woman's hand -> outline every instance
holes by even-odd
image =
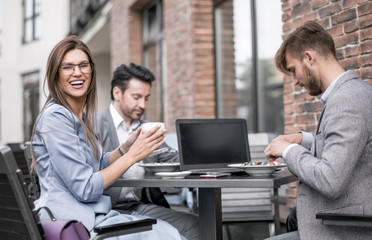
[[[131,145],[129,149],[123,156],[119,156],[119,152],[117,151],[110,155],[110,166],[100,171],[102,175],[104,183],[104,188],[108,187],[135,163],[141,160],[146,157],[165,142],[164,137],[165,130],[161,130],[157,131],[160,127],[155,127],[144,134],[139,127],[134,134],[138,134],[134,138],[130,137],[127,142],[129,146]]]
[[[131,163],[133,164],[136,162],[141,160],[146,157],[165,142],[164,137],[165,130],[159,130],[160,126],[156,126],[150,130],[145,133],[140,132],[138,137],[129,149],[127,153],[126,154],[128,159],[130,159],[134,162]],[[140,131],[140,128],[135,132]],[[130,140],[128,139],[127,143]]]
[[[127,140],[126,142],[125,142],[121,145],[122,149],[124,152],[125,153],[127,153],[129,150],[131,146],[132,146],[139,136],[141,132],[141,127],[138,127],[135,132],[133,132]]]

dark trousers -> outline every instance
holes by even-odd
[[[286,226],[287,232],[289,232],[298,231],[297,216],[296,207],[295,207],[291,209],[289,214],[286,220]]]

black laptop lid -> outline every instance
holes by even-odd
[[[228,164],[241,163],[250,161],[250,156],[247,129],[247,125],[245,119],[178,119],[176,122],[176,126],[180,158],[180,168],[182,171],[187,170],[210,169],[226,168]]]

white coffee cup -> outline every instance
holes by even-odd
[[[144,133],[148,131],[156,126],[160,126],[159,130],[164,130],[165,128],[165,124],[162,122],[145,122],[147,123],[143,123],[141,124],[142,132]]]

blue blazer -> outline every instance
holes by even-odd
[[[103,192],[103,177],[99,171],[109,165],[109,153],[102,153],[101,149],[97,160],[91,146],[85,136],[82,126],[77,117],[65,108],[52,100],[38,118],[36,122],[36,131],[32,142],[34,155],[36,160],[36,167],[40,181],[41,193],[40,197],[35,203],[36,207],[46,206],[49,207],[57,219],[76,219],[81,221],[90,230],[93,228],[95,220],[95,212],[93,206],[100,198]],[[48,218],[47,214],[43,211],[40,211],[40,218]]]

